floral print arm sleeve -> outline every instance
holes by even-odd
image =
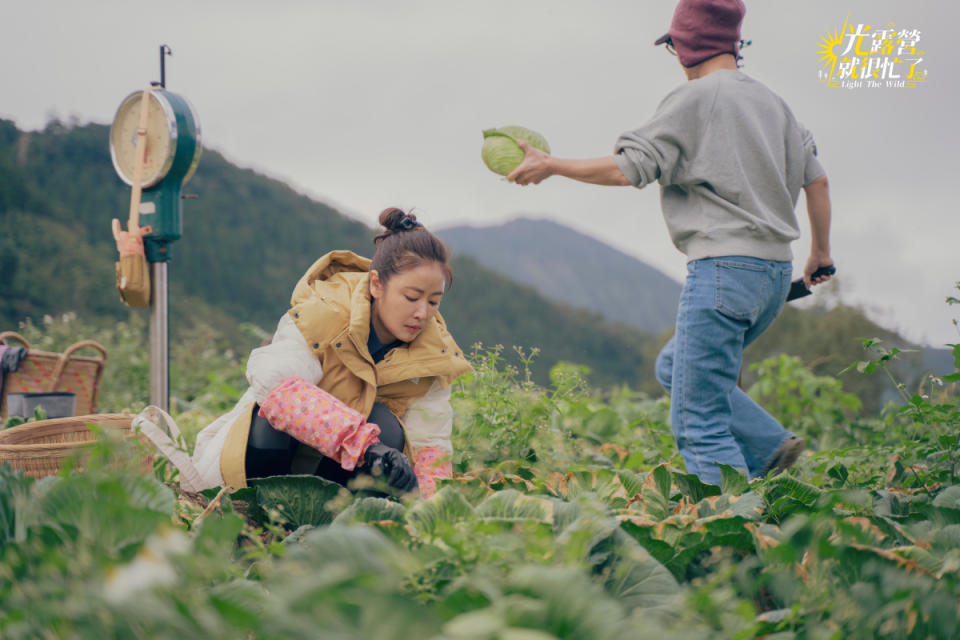
[[[424,447],[414,450],[414,472],[417,477],[420,493],[424,497],[430,497],[435,493],[437,480],[452,477],[452,465],[450,453],[442,448],[438,447]]]
[[[324,390],[299,378],[290,378],[281,383],[267,395],[260,407],[260,415],[266,418],[273,427],[288,434],[337,462],[346,470],[352,470],[363,463],[363,457],[368,447],[379,439],[380,430],[378,426],[367,422],[364,416]]]

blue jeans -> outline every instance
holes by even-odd
[[[777,262],[749,257],[731,256],[691,261],[679,304],[675,334],[658,355],[655,367],[656,378],[671,395],[671,424],[676,443],[690,473],[694,473],[704,482],[719,485],[721,478],[718,462],[747,470],[750,477],[759,476],[781,443],[793,435],[737,387],[743,350],[768,328],[782,308],[789,290],[792,268],[790,262]]]

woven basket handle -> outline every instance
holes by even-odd
[[[0,341],[5,341],[10,338],[14,338],[24,345],[28,350],[32,347],[25,338],[19,334],[13,331],[5,331],[0,334]]]
[[[59,383],[66,366],[74,352],[80,349],[90,347],[100,352],[101,356],[101,367],[107,358],[107,353],[104,347],[96,341],[90,340],[84,340],[73,344],[62,353],[51,377],[52,382],[49,386],[48,391],[54,391]]]

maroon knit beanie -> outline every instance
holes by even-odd
[[[679,0],[668,32],[654,43],[658,45],[671,40],[682,66],[689,68],[717,55],[729,53],[739,57],[737,46],[740,40],[740,28],[746,9],[742,0]]]

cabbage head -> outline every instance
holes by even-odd
[[[481,153],[483,161],[490,170],[502,176],[506,176],[519,166],[525,157],[524,151],[517,145],[517,140],[523,140],[540,150],[550,154],[550,147],[542,135],[527,128],[516,126],[506,126],[498,129],[488,129],[483,131],[484,142]]]

